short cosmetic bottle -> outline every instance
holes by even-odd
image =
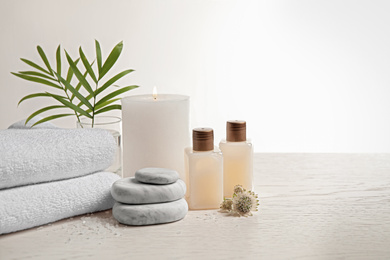
[[[187,180],[187,191],[186,198],[190,209],[196,210],[203,209],[218,209],[223,199],[223,158],[219,148],[214,146],[214,138],[213,129],[209,128],[195,128],[193,131],[193,147],[189,147],[185,149],[185,161]]]
[[[253,145],[246,138],[246,121],[233,120],[231,121],[227,121],[226,130],[226,141],[224,138],[219,145],[223,155],[224,187],[224,198],[231,198],[233,194],[234,185],[242,185],[244,189],[251,190],[253,189]]]

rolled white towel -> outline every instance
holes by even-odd
[[[114,160],[116,149],[115,139],[108,131],[100,129],[58,129],[12,129],[0,130],[0,189],[43,182],[65,179],[81,176],[95,172],[102,171],[108,168]]]
[[[113,183],[120,178],[118,175],[107,172],[100,172],[85,176],[66,180],[44,183],[39,184],[0,190],[0,234],[8,233],[30,228],[73,216],[109,209],[114,205],[114,201],[110,193],[110,189]]]

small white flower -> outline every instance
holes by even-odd
[[[232,209],[233,202],[232,199],[228,198],[226,199],[225,197],[222,203],[221,202],[220,208],[221,210],[230,212]]]
[[[236,194],[244,192],[246,190],[241,186],[243,185],[238,185],[234,186],[234,191],[233,189],[234,194]]]
[[[240,216],[245,216],[252,215],[251,211],[255,211],[259,210],[257,208],[259,204],[258,196],[253,192],[251,191],[247,191],[243,190],[245,191],[239,193],[235,193],[235,196],[233,196],[232,208],[232,212],[237,214]]]

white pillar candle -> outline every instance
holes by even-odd
[[[165,94],[151,95],[139,95],[126,97],[121,100],[122,106],[122,125],[123,147],[123,177],[129,177],[134,176],[136,170],[147,167],[156,167],[173,169],[179,172],[180,178],[186,182],[184,166],[184,149],[190,145],[189,114],[189,96]]]

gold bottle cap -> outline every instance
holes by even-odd
[[[214,140],[213,129],[211,128],[196,128],[194,129],[193,130],[193,150],[196,151],[210,151],[214,149]]]
[[[232,142],[237,142],[246,141],[246,121],[238,120],[229,120],[231,121],[227,121],[226,128],[226,140]]]

